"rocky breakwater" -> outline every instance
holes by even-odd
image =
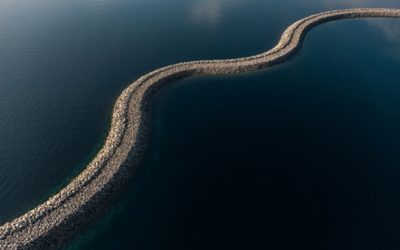
[[[340,19],[366,17],[400,17],[400,9],[391,9],[369,8],[367,9],[347,9],[324,12],[307,17],[292,24],[286,29],[277,45],[267,52],[253,56],[235,59],[219,60],[205,60],[174,64],[154,71],[140,78],[125,89],[116,101],[113,112],[110,130],[102,148],[85,169],[65,187],[42,204],[0,227],[0,249],[46,249],[60,246],[60,242],[77,230],[104,206],[115,193],[119,186],[127,180],[141,160],[147,139],[147,130],[149,125],[146,115],[148,105],[153,95],[165,84],[187,77],[203,75],[235,74],[265,68],[286,60],[299,49],[306,33],[313,27],[326,22]]]

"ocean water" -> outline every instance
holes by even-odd
[[[400,215],[399,153],[400,149],[400,90],[398,75],[400,64],[400,20],[369,19],[340,21],[317,27],[310,33],[298,55],[282,65],[257,73],[238,76],[186,79],[166,88],[156,96],[151,110],[154,126],[147,158],[107,216],[65,246],[69,249],[399,249]],[[121,91],[131,82],[150,70],[176,62],[199,59],[228,58],[255,54],[273,47],[285,27],[294,21],[307,15],[324,10],[352,7],[400,7],[398,1],[272,1],[248,0],[95,1],[5,0],[0,3],[0,197],[0,222],[5,222],[39,203],[66,183],[84,167],[102,143],[107,130],[113,103]]]

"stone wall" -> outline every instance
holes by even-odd
[[[45,249],[54,248],[88,222],[93,216],[106,207],[113,195],[117,193],[120,186],[126,182],[142,159],[148,136],[149,122],[146,116],[148,105],[155,93],[163,86],[179,79],[193,76],[243,73],[265,68],[284,61],[294,54],[299,49],[307,31],[320,24],[339,19],[365,17],[400,17],[400,9],[350,9],[325,12],[307,17],[296,22],[288,27],[275,47],[268,51],[254,56],[223,60],[205,60],[180,63],[161,68],[141,77],[125,89],[116,101],[113,111],[110,130],[102,148],[84,170],[65,187],[42,204],[0,227],[0,249]]]

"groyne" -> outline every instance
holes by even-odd
[[[307,31],[320,24],[339,19],[369,17],[400,17],[400,9],[366,8],[368,9],[347,9],[324,12],[307,17],[292,24],[285,30],[276,46],[267,52],[252,56],[234,59],[220,60],[203,60],[175,64],[156,70],[141,77],[125,89],[118,98],[113,110],[110,130],[102,148],[84,170],[65,187],[46,201],[28,212],[0,227],[0,249],[48,249],[56,246],[77,229],[89,218],[104,206],[121,184],[125,182],[134,171],[141,160],[146,143],[149,125],[146,114],[148,105],[155,93],[164,85],[186,77],[206,75],[236,74],[246,72],[250,72],[277,64],[286,60],[300,48]]]

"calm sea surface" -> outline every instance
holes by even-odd
[[[400,20],[369,19],[340,21],[320,26],[310,33],[298,55],[284,64],[258,73],[238,76],[187,79],[165,88],[154,100],[151,111],[154,127],[146,159],[108,215],[67,245],[67,249],[183,249],[330,249],[335,250],[400,249]],[[64,185],[83,168],[100,147],[107,132],[113,103],[122,90],[141,75],[159,67],[178,62],[199,59],[232,58],[259,53],[273,47],[286,26],[298,19],[316,12],[338,8],[359,7],[400,7],[398,0],[295,0],[168,0],[1,0],[0,8],[0,224],[16,217],[41,202]]]

